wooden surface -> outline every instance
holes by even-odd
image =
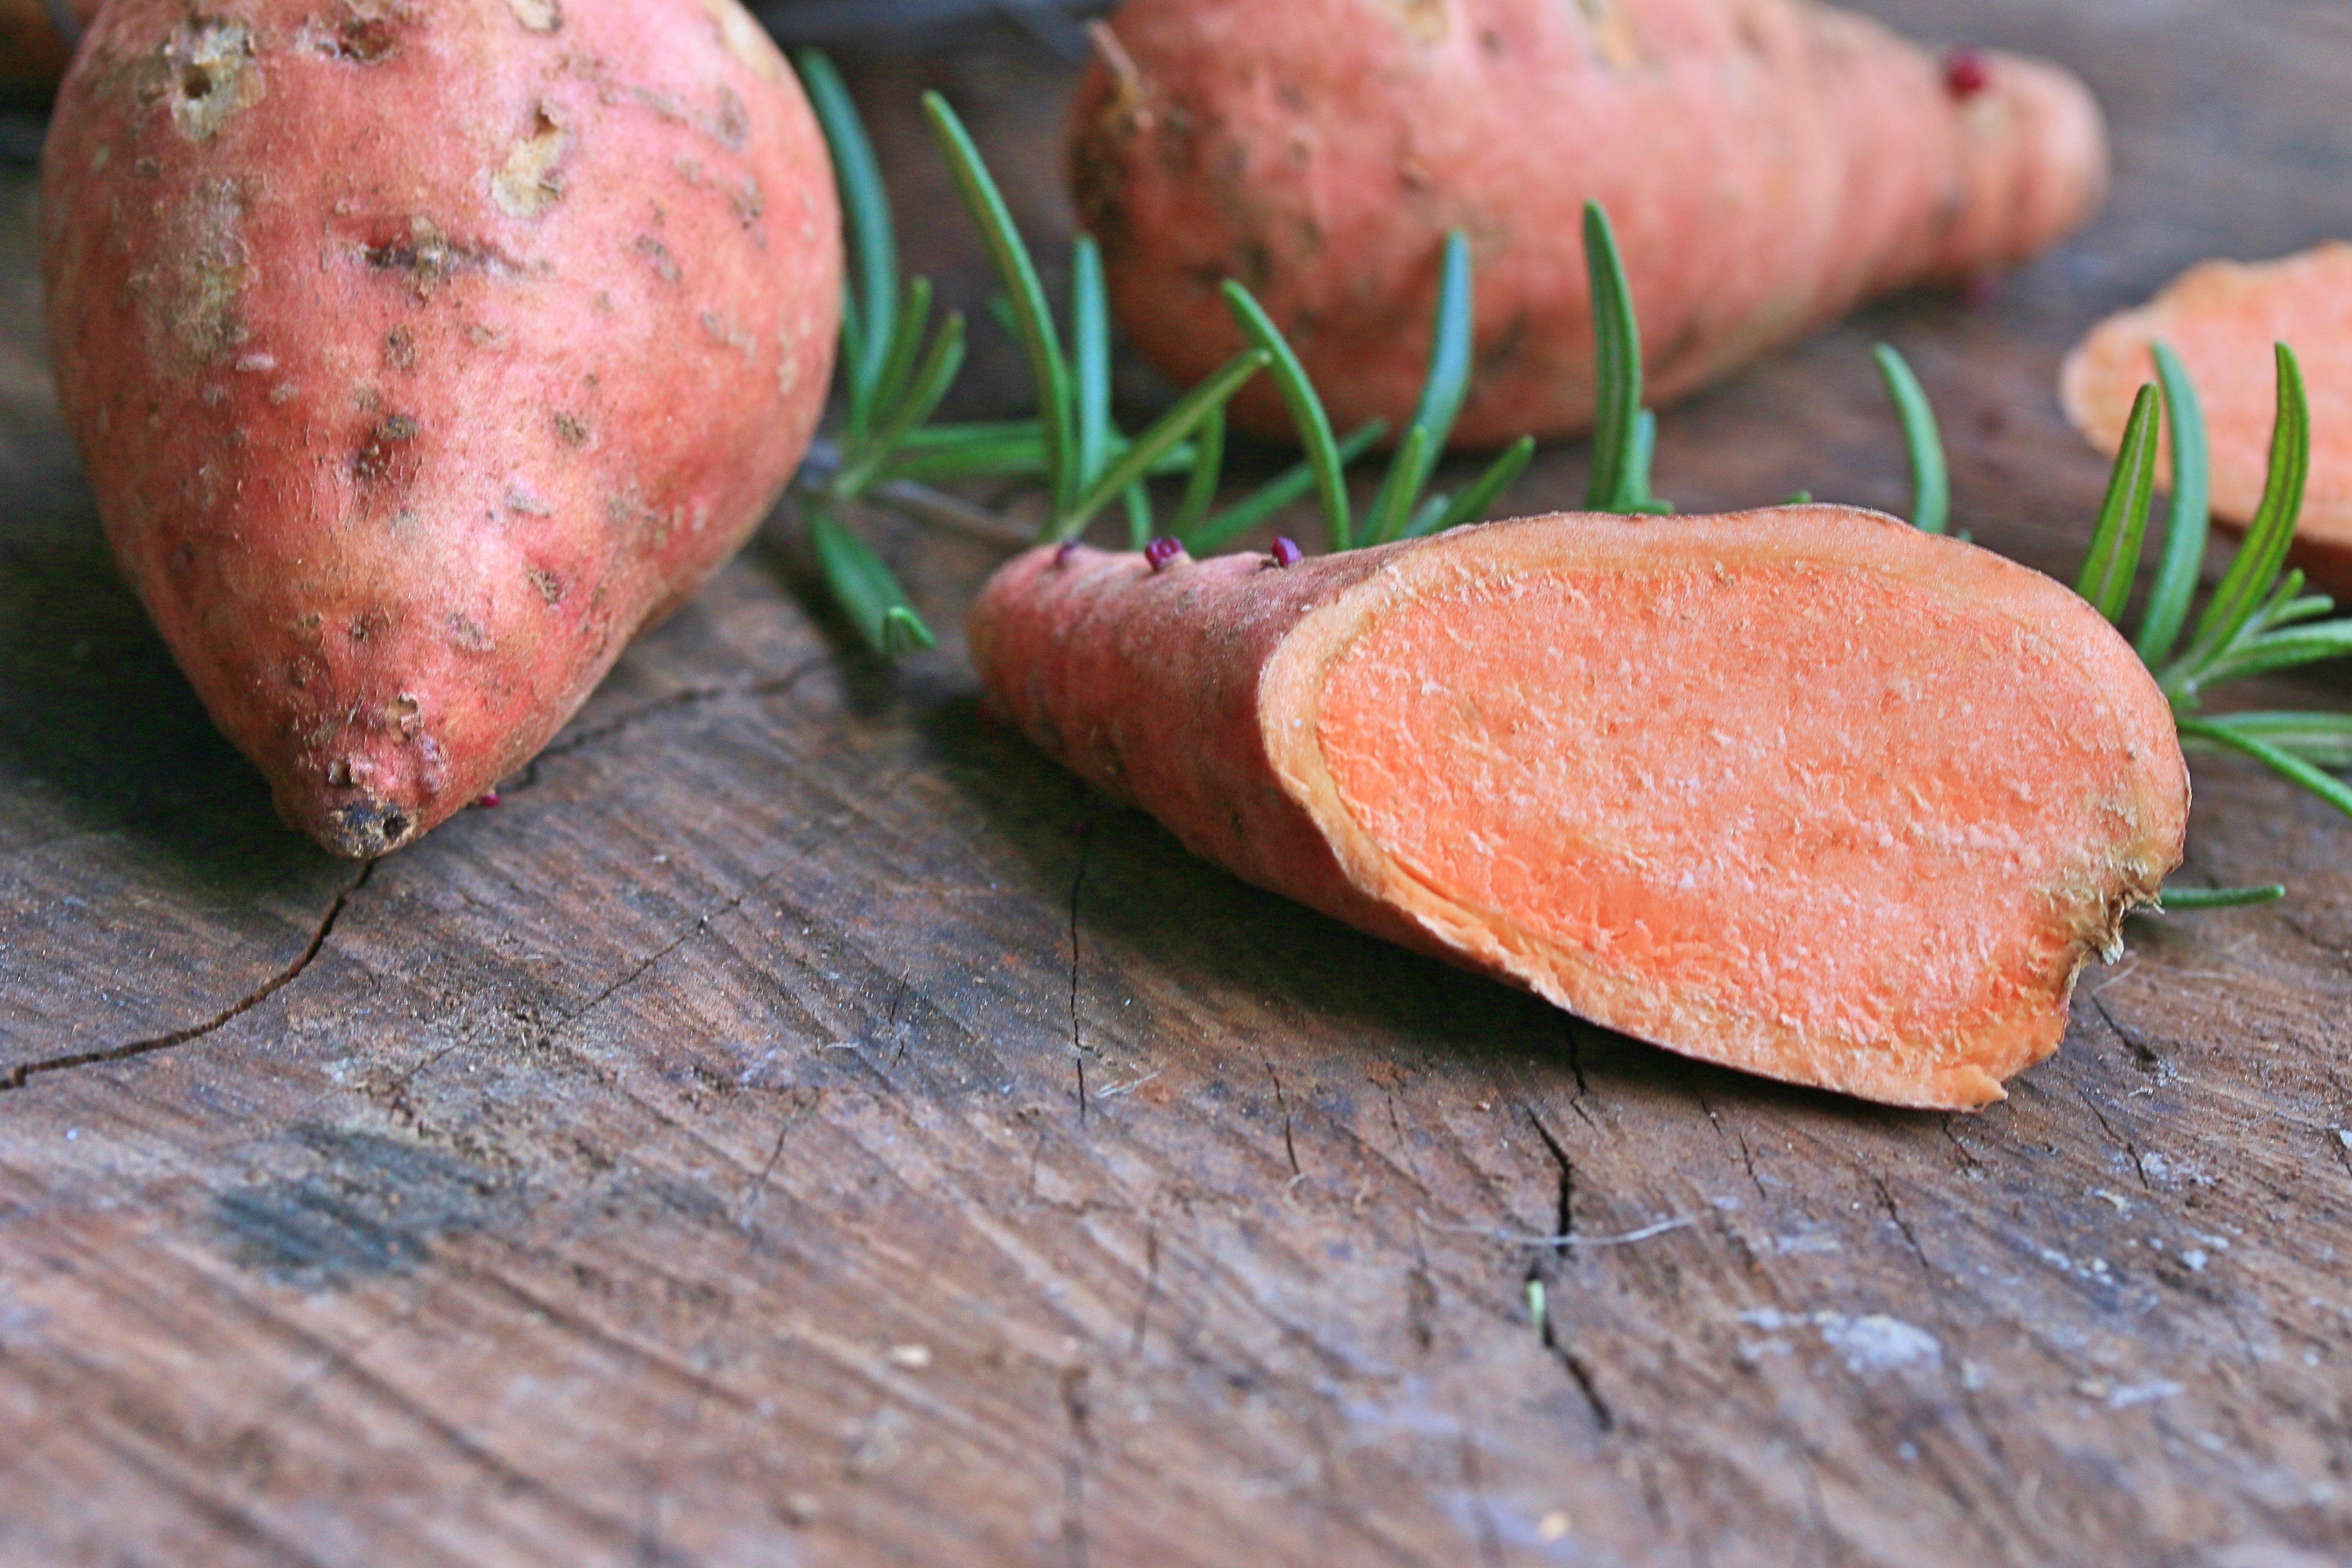
[[[2301,1568],[2352,1562],[2352,825],[2243,766],[2200,761],[2191,876],[2294,884],[2281,907],[2135,923],[2130,959],[2086,976],[2066,1049],[1981,1117],[1899,1115],[1693,1067],[1307,915],[1189,859],[1150,823],[1098,804],[983,718],[956,647],[885,673],[818,607],[788,518],[638,649],[506,801],[366,871],[327,861],[274,824],[260,784],[215,735],[111,570],[46,385],[31,252],[31,177],[0,176],[0,1562],[16,1564],[2107,1564]],[[2207,253],[2270,255],[2352,227],[2352,14],[2294,0],[1883,0],[1918,33],[2047,49],[2090,74],[2115,115],[2122,180],[2095,228],[1973,311],[1940,297],[1897,301],[1668,417],[1661,487],[1687,507],[1821,494],[1893,504],[1905,480],[1865,349],[1891,335],[1948,414],[1963,522],[2036,566],[2069,564],[2103,479],[2055,416],[2056,357],[2080,327]],[[924,82],[955,91],[1041,227],[1061,223],[1050,153],[1062,67],[1009,49],[866,71],[916,254],[976,301],[971,247],[908,110]],[[895,530],[886,539],[944,627],[992,560],[987,548]],[[1580,454],[1547,455],[1517,498],[1529,510],[1579,493]],[[967,400],[986,408],[1011,365],[989,348]],[[2266,695],[2341,705],[2340,674]]]

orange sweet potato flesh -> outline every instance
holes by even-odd
[[[2254,518],[2265,485],[2276,406],[2274,343],[2284,342],[2297,353],[2311,407],[2311,463],[2293,559],[2316,582],[2343,596],[2352,596],[2352,244],[2334,241],[2269,264],[2206,261],[2182,275],[2146,305],[2103,321],[2070,353],[2061,373],[2061,400],[2076,428],[2111,458],[2117,452],[2137,389],[2158,376],[2149,345],[2162,340],[2179,354],[2197,388],[2208,426],[2211,503],[2221,520],[2242,528]]]
[[[1798,0],[1127,0],[1080,94],[1072,127],[1071,176],[1083,221],[1105,244],[1112,300],[1131,341],[1179,382],[1195,382],[1242,346],[1217,291],[1229,277],[1253,289],[1292,340],[1343,428],[1378,415],[1402,428],[1424,374],[1444,236],[1465,229],[1476,259],[1476,376],[1459,434],[1472,445],[1584,430],[1593,416],[1592,338],[1581,236],[1583,203],[1598,198],[1613,218],[1643,326],[1651,398],[1672,401],[1888,289],[2000,268],[2033,255],[2078,226],[2104,195],[2109,165],[2102,118],[2085,87],[2062,68],[2013,56],[1987,54],[1956,91],[1944,62],[1865,18]],[[1290,429],[1276,392],[1263,382],[1242,397],[1237,418],[1265,434]]]
[[[2001,1082],[2057,1048],[2075,974],[2180,861],[2189,784],[2166,700],[2126,643],[2065,588],[1983,551],[1849,508],[1805,507],[1713,518],[1540,517],[1276,569],[1265,556],[1230,556],[1154,572],[1139,555],[1030,552],[993,578],[971,616],[971,649],[992,701],[1066,766],[1158,816],[1196,854],[1363,929],[1519,984],[1582,1016],[1695,1058],[1895,1105],[1969,1110],[2002,1098]]]
[[[838,319],[841,255],[831,171],[814,120],[781,56],[735,0],[109,0],[63,85],[44,164],[43,238],[53,363],[115,555],[218,725],[268,775],[282,815],[339,855],[374,857],[415,839],[530,757],[572,713],[637,631],[682,601],[758,524],[798,462],[824,399]]]

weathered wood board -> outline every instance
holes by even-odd
[[[2136,923],[2130,959],[2086,976],[2067,1049],[1978,1118],[1894,1114],[1694,1067],[1303,913],[1189,859],[1152,824],[1096,801],[985,719],[957,647],[885,672],[817,605],[789,517],[638,649],[506,801],[366,871],[327,861],[274,824],[260,784],[215,736],[112,572],[47,387],[26,171],[0,175],[0,1559],[14,1564],[1525,1564],[2057,1563],[2306,1568],[2352,1560],[2352,825],[2246,767],[2200,761],[2192,873],[2294,885],[2280,907]],[[2043,49],[2086,71],[2115,115],[2121,183],[2095,228],[1976,310],[1926,297],[1885,307],[1669,416],[1661,487],[1690,508],[1819,493],[1893,505],[1905,481],[1866,346],[1897,341],[1948,415],[1963,521],[2035,566],[2069,565],[2104,479],[2055,412],[2056,357],[2081,326],[2205,254],[2272,255],[2352,227],[2352,10],[2284,0],[1882,0],[1874,8],[1925,35]],[[934,81],[964,102],[1041,233],[1063,225],[1053,156],[1059,68],[1009,49],[865,70],[914,253],[969,304],[987,291],[910,105]],[[942,627],[995,558],[983,544],[884,531]],[[1518,493],[1530,509],[1579,494],[1581,455],[1559,452]],[[995,349],[975,374],[975,407],[1014,379]],[[2281,689],[2295,702],[2343,705],[2337,675]]]

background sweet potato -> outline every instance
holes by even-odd
[[[1082,219],[1103,241],[1118,315],[1134,342],[1180,382],[1196,381],[1240,345],[1217,289],[1230,277],[1253,289],[1293,340],[1343,426],[1377,416],[1400,423],[1419,383],[1444,236],[1463,228],[1476,247],[1478,375],[1457,433],[1473,445],[1584,429],[1593,414],[1592,348],[1580,223],[1584,202],[1597,198],[1615,220],[1644,328],[1653,396],[1686,394],[1881,290],[1997,268],[2032,254],[2080,223],[2105,193],[2108,160],[2101,114],[2082,83],[2056,67],[2001,54],[1941,61],[1867,19],[1796,0],[1131,0],[1116,14],[1074,114],[1070,165]],[[1262,387],[1241,408],[1260,429],[1287,430],[1278,401]]]
[[[0,0],[0,91],[37,92],[55,86],[68,62],[70,51],[58,25],[59,13],[72,17],[84,26],[99,8],[100,0]]]
[[[2284,342],[2298,354],[2312,405],[2311,465],[2293,558],[2318,583],[2340,598],[2352,599],[2352,244],[2336,240],[2274,261],[2252,264],[2216,260],[2192,267],[2144,305],[2102,321],[2066,357],[2060,378],[2060,399],[2074,426],[2105,454],[2118,450],[2138,385],[2156,374],[2151,344],[2164,342],[2179,355],[2204,406],[2210,443],[2211,504],[2223,522],[2242,530],[2255,516],[2264,489],[2276,406],[2272,345]]]
[[[829,162],[785,60],[734,0],[498,0],[436,6],[398,0],[228,0],[198,12],[173,0],[111,0],[64,84],[44,166],[43,241],[51,338],[60,392],[119,560],[219,726],[269,775],[282,814],[340,854],[371,857],[399,846],[467,804],[542,746],[640,629],[679,602],[759,521],[793,470],[824,401],[839,315],[840,240]]]

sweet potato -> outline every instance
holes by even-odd
[[[42,239],[58,384],[117,558],[219,726],[268,775],[282,814],[337,854],[370,858],[403,845],[474,799],[544,744],[639,630],[679,603],[757,525],[795,468],[825,398],[839,316],[840,234],[828,157],[786,62],[735,0],[110,0],[65,81],[45,162]]]
[[[1583,1016],[1689,1056],[1898,1105],[1968,1109],[2001,1099],[2000,1082],[2057,1047],[2075,973],[2181,859],[2189,784],[2166,700],[2126,642],[2091,606],[2049,580],[1974,547],[1847,508],[1807,506],[1713,518],[1541,517],[1286,565],[1259,554],[1204,560],[1044,548],[1008,563],[972,611],[970,645],[992,700],[1043,749],[1097,785],[1154,814],[1197,854],[1364,930],[1520,984]]]
[[[1941,62],[1867,19],[1795,0],[1131,0],[1111,21],[1074,114],[1070,172],[1083,220],[1103,243],[1117,314],[1132,342],[1177,381],[1195,382],[1241,344],[1217,292],[1227,278],[1248,286],[1293,340],[1343,428],[1376,416],[1401,428],[1428,355],[1426,330],[1444,235],[1460,227],[1476,245],[1478,374],[1457,437],[1472,446],[1586,429],[1593,415],[1592,340],[1580,219],[1589,198],[1615,218],[1645,333],[1652,395],[1664,400],[1693,391],[1876,293],[1923,281],[1960,278],[2023,259],[2078,226],[2104,194],[2108,172],[2104,124],[2089,92],[2065,70],[2025,58],[1973,52]],[[1263,432],[1288,430],[1278,398],[1263,384],[1243,398],[1239,417]]]
[[[2352,597],[2352,244],[2332,242],[2277,261],[2254,265],[2213,260],[2190,268],[2146,305],[2101,321],[2068,355],[2061,374],[2061,400],[2074,426],[2111,458],[2118,450],[2137,388],[2155,374],[2151,344],[2163,341],[2179,355],[2204,405],[2210,450],[2210,501],[2220,519],[2242,529],[2256,516],[2268,470],[2274,408],[2272,344],[2286,342],[2299,356],[2311,405],[2313,446],[2293,560],[2338,596]]]

